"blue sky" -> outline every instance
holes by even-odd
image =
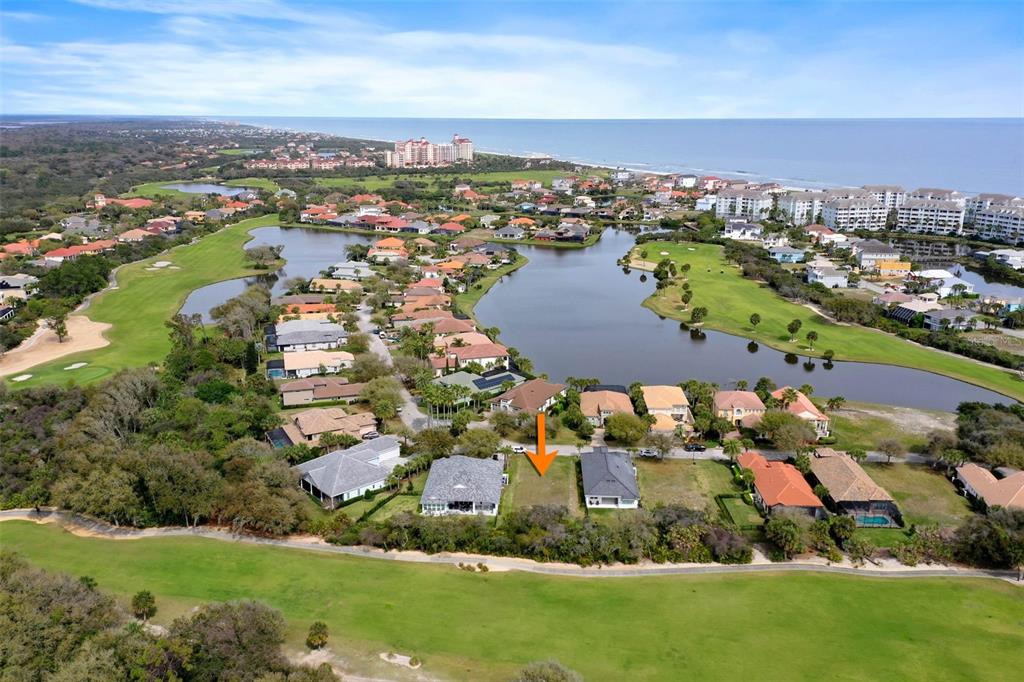
[[[334,2],[306,0],[2,0],[0,12],[0,105],[5,113],[599,118],[918,117],[1024,116],[1024,2],[933,3],[929,2],[542,2]]]

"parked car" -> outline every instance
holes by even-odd
[[[370,431],[363,435],[363,440],[370,440],[378,438],[381,435],[376,431]]]
[[[703,452],[707,450],[706,446],[700,443],[693,442],[685,444],[683,449],[687,452]]]
[[[657,457],[657,453],[652,449],[645,448],[638,451],[639,456],[647,458],[653,457]]]
[[[521,454],[525,453],[525,447],[521,445],[514,445],[516,446],[512,446],[512,451],[517,454]]]

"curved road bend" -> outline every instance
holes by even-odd
[[[15,509],[0,511],[0,522],[10,520],[27,520],[39,523],[54,523],[73,534],[120,539],[138,539],[158,537],[197,537],[256,545],[264,545],[372,559],[446,565],[483,563],[493,570],[512,570],[538,574],[575,577],[649,577],[653,576],[794,571],[827,573],[882,578],[952,577],[957,578],[994,578],[1024,587],[1015,571],[973,569],[948,566],[914,568],[860,567],[829,565],[808,560],[773,563],[761,558],[754,558],[760,563],[733,565],[714,564],[692,565],[647,565],[604,567],[584,567],[567,564],[543,563],[527,559],[483,555],[442,553],[433,555],[410,551],[387,552],[375,548],[330,545],[317,538],[271,538],[235,533],[221,529],[202,527],[197,528],[173,527],[142,529],[114,527],[104,522],[57,510]]]

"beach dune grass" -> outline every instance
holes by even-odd
[[[688,309],[682,307],[680,281],[653,294],[644,302],[645,307],[664,317],[688,321],[693,307],[703,306],[709,310],[703,323],[705,327],[752,339],[779,350],[805,356],[820,356],[827,348],[834,351],[835,359],[898,365],[932,372],[981,386],[1024,401],[1024,382],[1011,371],[924,347],[883,332],[859,326],[834,323],[811,309],[785,300],[765,285],[743,278],[738,267],[725,261],[720,245],[696,243],[650,242],[636,248],[652,254],[664,252],[679,265],[687,263],[692,267],[687,276],[693,296]],[[791,343],[787,325],[796,318],[802,322],[797,340]],[[813,348],[809,347],[805,337],[810,330],[819,334]],[[755,327],[748,321],[752,313],[760,314],[761,322]]]
[[[255,598],[283,612],[289,629],[288,646],[299,651],[311,621],[324,620],[331,633],[331,649],[345,656],[376,657],[378,652],[397,651],[424,659],[426,672],[452,679],[506,680],[526,662],[555,658],[591,680],[755,679],[760,680],[1009,680],[1024,664],[1024,589],[998,581],[975,579],[891,579],[799,573],[736,574],[621,578],[570,578],[510,572],[470,573],[449,567],[345,557],[301,550],[240,544],[200,538],[101,539],[76,537],[55,527],[8,520],[0,525],[2,545],[45,569],[94,577],[99,587],[127,600],[140,589],[156,595],[159,625],[203,602]]]
[[[113,325],[104,335],[111,343],[106,347],[63,357],[27,370],[33,378],[15,385],[20,388],[50,383],[64,383],[71,380],[81,383],[90,383],[128,367],[138,367],[161,362],[170,349],[169,333],[165,324],[180,308],[191,291],[212,283],[256,273],[246,264],[243,246],[251,239],[249,231],[257,227],[277,225],[277,214],[271,214],[230,225],[191,244],[183,245],[144,260],[121,267],[117,272],[117,288],[105,291],[95,297],[84,312],[90,319]],[[152,270],[152,263],[166,260],[178,269],[167,267]],[[84,367],[70,372],[63,368],[77,362],[89,363]]]

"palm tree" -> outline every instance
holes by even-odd
[[[797,400],[797,391],[791,387],[786,387],[783,391],[780,401],[783,408],[786,408]]]
[[[798,319],[794,319],[787,325],[787,329],[790,334],[790,338],[789,340],[792,344],[796,339],[796,335],[802,326],[802,321]]]
[[[859,463],[863,461],[867,458],[867,454],[865,450],[859,448],[849,449],[847,454],[856,462]]]
[[[818,338],[818,333],[812,330],[807,333],[806,336],[810,349],[814,350],[813,349],[814,343]]]
[[[835,396],[827,400],[826,406],[828,410],[832,411],[841,410],[843,406],[847,400],[842,396]]]
[[[733,439],[723,442],[723,451],[729,458],[731,462],[735,462],[737,457],[743,450],[742,444],[739,440]]]
[[[752,326],[755,328],[760,324],[761,320],[761,316],[757,313],[750,314],[749,320]]]

